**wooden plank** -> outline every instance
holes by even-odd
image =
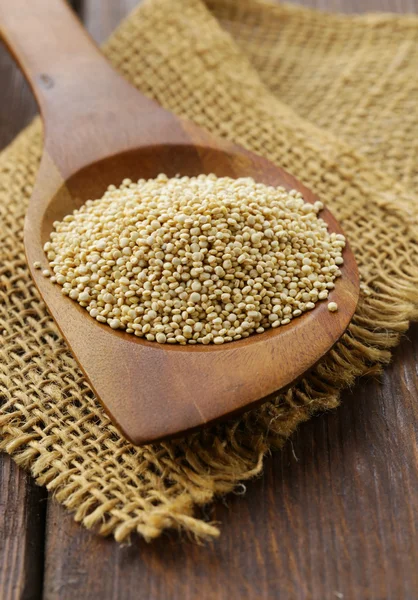
[[[41,597],[42,583],[44,528],[45,523],[46,491],[36,486],[28,474],[17,467],[7,455],[1,454],[0,459],[0,596],[1,600],[34,600]],[[24,126],[28,124],[36,113],[36,105],[29,88],[10,56],[0,43],[0,89],[2,90],[0,102],[0,149],[6,146]]]
[[[284,450],[267,460],[264,476],[248,485],[245,497],[230,496],[224,505],[219,502],[211,516],[222,523],[222,537],[214,543],[202,547],[171,535],[150,544],[136,540],[130,547],[119,548],[115,542],[97,537],[77,526],[56,502],[49,505],[45,599],[71,600],[81,588],[85,599],[102,598],[191,600],[198,597],[225,600],[230,598],[253,599],[289,598],[304,600],[330,599],[357,600],[411,600],[418,597],[417,557],[418,471],[416,461],[418,422],[416,391],[418,387],[418,325],[397,351],[394,362],[384,375],[382,385],[371,381],[346,394],[339,410],[305,423]]]
[[[413,327],[409,337],[397,350],[394,362],[384,375],[382,384],[371,381],[346,394],[342,406],[335,412],[316,418],[302,426],[283,451],[267,459],[264,477],[248,485],[244,497],[231,496],[211,509],[211,517],[222,522],[222,537],[215,542],[202,547],[171,534],[151,544],[136,539],[129,547],[119,547],[112,539],[104,540],[82,529],[63,508],[53,501],[48,505],[46,560],[44,595],[45,600],[71,600],[79,594],[84,599],[176,599],[287,598],[306,600],[328,599],[357,600],[411,600],[418,597],[417,562],[417,511],[418,468],[416,464],[418,363],[418,327]],[[99,41],[103,39],[135,1],[88,0],[84,13],[90,30]],[[360,11],[371,10],[418,11],[416,0],[306,0],[304,4],[332,10]]]
[[[29,474],[18,467],[9,456],[0,453],[0,600],[36,600],[42,597],[44,550],[44,537],[47,496],[46,489],[36,486]],[[0,150],[9,144],[13,139],[33,118],[37,112],[37,106],[29,87],[4,45],[0,41]],[[79,6],[81,0],[74,0]]]
[[[8,455],[0,455],[0,600],[36,600],[41,598],[43,573],[43,550],[46,498],[46,493],[44,489],[37,486],[26,472],[18,468]]]

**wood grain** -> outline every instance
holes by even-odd
[[[362,382],[350,393],[346,393],[339,409],[329,414],[321,415],[302,426],[283,451],[267,459],[264,477],[248,484],[245,496],[228,496],[225,504],[220,502],[207,515],[222,522],[222,537],[216,542],[204,548],[170,534],[150,545],[136,540],[130,547],[121,548],[111,540],[103,540],[82,529],[62,507],[53,501],[48,503],[44,596],[47,600],[90,599],[204,600],[211,599],[352,600],[415,600],[418,596],[417,513],[418,484],[417,447],[418,326],[414,326],[395,354],[394,361],[380,381]],[[307,0],[299,3],[331,10],[359,11],[376,10],[418,12],[416,0]],[[116,22],[112,22],[116,4],[121,7],[130,2],[107,0],[87,0],[84,14],[90,16],[90,29],[94,26],[97,39],[102,39]],[[5,111],[0,98],[0,118],[6,114],[17,128],[10,109],[20,96],[18,91]],[[4,52],[0,57],[0,65],[4,64]],[[0,571],[4,568],[0,554]],[[102,17],[96,21],[99,8]],[[11,460],[3,455],[0,460]]]
[[[42,595],[44,559],[45,521],[47,502],[47,492],[44,488],[37,487],[28,472],[19,468],[7,454],[0,454],[0,600],[38,600]],[[8,145],[17,134],[30,122],[37,112],[37,105],[27,82],[1,41],[0,44],[0,150]]]
[[[43,573],[43,553],[46,501],[47,495],[46,490],[36,486],[28,473],[18,468],[8,455],[0,454],[0,600],[35,600],[41,597]],[[9,54],[0,41],[0,148],[5,147],[34,116],[37,110],[36,104],[28,85]]]
[[[78,589],[84,589],[85,598],[103,597],[116,600],[123,588],[123,599],[208,600],[212,598],[227,600],[232,598],[269,600],[275,598],[302,600],[413,600],[418,597],[417,556],[418,472],[417,458],[418,411],[416,393],[418,386],[418,326],[414,326],[408,337],[395,353],[395,359],[379,383],[371,381],[346,394],[339,410],[318,417],[303,425],[282,452],[268,459],[263,477],[246,485],[246,495],[229,496],[224,503],[218,503],[208,516],[222,522],[222,536],[218,541],[203,547],[170,534],[150,544],[138,541],[122,549],[111,540],[101,539],[80,528],[60,506],[53,502],[49,503],[45,587],[45,599],[71,600]]]
[[[41,596],[43,573],[43,553],[46,501],[46,491],[36,486],[27,473],[17,467],[9,457],[2,455],[0,463],[0,600],[35,600]]]

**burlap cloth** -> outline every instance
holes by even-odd
[[[217,527],[195,515],[193,508],[233,489],[238,482],[261,473],[263,456],[270,448],[280,447],[297,425],[316,411],[336,407],[341,389],[353,383],[355,376],[377,372],[389,359],[391,349],[418,312],[418,253],[414,189],[418,182],[418,18],[383,15],[346,17],[319,13],[286,5],[275,6],[256,0],[150,0],[127,19],[106,45],[106,55],[130,81],[165,107],[268,158],[292,172],[323,199],[342,222],[371,295],[362,294],[358,310],[346,335],[315,371],[293,389],[231,423],[220,425],[182,440],[140,448],[133,447],[122,438],[106,417],[40,300],[26,267],[22,243],[23,218],[41,157],[41,127],[38,120],[25,131],[0,156],[1,264],[0,268],[1,396],[1,448],[10,454],[86,526],[124,541],[135,530],[149,540],[168,528],[181,528],[201,537],[218,535]]]

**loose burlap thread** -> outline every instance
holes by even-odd
[[[418,181],[418,18],[383,15],[348,17],[325,14],[286,5],[273,5],[257,0],[153,0],[146,2],[123,23],[104,48],[109,59],[135,86],[170,110],[188,118],[217,135],[231,139],[283,166],[316,192],[341,221],[353,247],[367,292],[362,292],[360,303],[347,333],[315,370],[295,387],[240,418],[175,441],[136,448],[123,439],[105,415],[39,297],[25,263],[22,231],[25,209],[34,184],[42,149],[41,127],[38,119],[0,155],[1,264],[0,269],[0,417],[0,447],[24,467],[88,528],[123,541],[134,531],[151,540],[168,528],[182,529],[201,538],[219,535],[217,526],[200,518],[193,508],[232,490],[241,481],[261,473],[263,457],[271,448],[279,448],[296,427],[316,411],[336,407],[341,389],[352,384],[356,376],[379,372],[410,321],[418,316],[417,205],[413,191]]]

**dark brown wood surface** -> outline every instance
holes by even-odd
[[[345,395],[341,407],[332,413],[321,415],[302,426],[283,451],[267,459],[264,477],[246,484],[245,495],[232,495],[209,510],[210,517],[221,522],[222,534],[218,541],[202,546],[170,534],[150,544],[137,540],[129,547],[120,548],[113,540],[100,539],[76,525],[64,509],[51,499],[46,503],[44,491],[35,487],[28,476],[5,455],[0,455],[0,599],[148,599],[195,599],[224,598],[326,600],[416,600],[418,596],[418,485],[417,442],[418,418],[418,326],[414,326],[396,352],[393,362],[380,381],[363,382]],[[0,51],[0,146],[5,145],[30,118],[35,106],[27,87],[5,51]],[[135,5],[135,1],[85,0],[83,10],[89,28],[100,41],[123,15]],[[351,11],[380,10],[418,13],[417,0],[312,0],[303,3],[322,8]]]

